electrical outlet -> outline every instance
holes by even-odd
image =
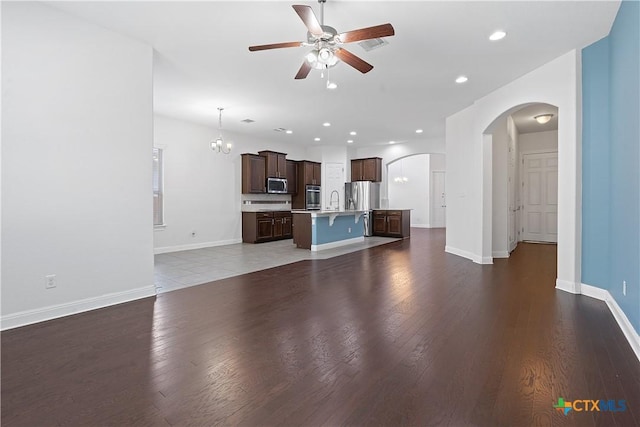
[[[626,290],[627,286],[626,281],[623,280],[623,295],[626,296]]]
[[[57,287],[56,286],[56,275],[54,274],[49,275],[45,276],[45,289],[49,289]]]
[[[351,229],[350,226],[348,229],[348,233],[351,233]]]
[[[194,229],[191,233],[191,237],[196,237],[196,232]]]

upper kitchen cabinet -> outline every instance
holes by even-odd
[[[265,167],[266,158],[263,156],[252,154],[242,154],[242,194],[255,193],[265,193],[266,191],[265,184],[266,186]]]
[[[296,161],[290,160],[286,160],[286,177],[288,185],[288,194],[297,194],[297,186],[298,166]]]
[[[353,159],[351,162],[351,181],[365,181],[382,182],[382,159],[378,157],[372,157],[374,158]]]
[[[266,178],[287,178],[286,154],[277,152],[270,151],[264,150],[266,151],[259,151],[258,154],[264,157],[266,162]]]
[[[308,161],[300,161],[299,164],[299,179],[304,178],[303,185],[321,185],[321,163],[314,162]]]

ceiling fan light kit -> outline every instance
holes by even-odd
[[[303,63],[294,79],[305,79],[312,69],[327,70],[342,61],[364,74],[372,70],[373,66],[340,46],[344,44],[391,36],[395,34],[394,27],[390,23],[340,33],[334,28],[324,24],[324,4],[327,0],[319,0],[321,17],[320,22],[310,6],[298,5],[292,6],[307,28],[307,41],[278,43],[274,44],[250,46],[249,51],[256,51],[282,48],[307,46],[313,48],[307,54]],[[333,88],[337,87],[334,82],[327,82],[327,88]]]

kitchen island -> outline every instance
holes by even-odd
[[[304,210],[292,210],[293,220],[293,240],[297,247],[314,251],[333,248],[364,241],[363,211],[355,210],[344,210],[340,211],[334,210],[314,210],[310,211]]]

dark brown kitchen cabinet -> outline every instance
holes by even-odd
[[[243,242],[248,243],[259,243],[268,241],[292,238],[292,215],[290,211],[271,211],[267,212],[242,212],[242,234]]]
[[[284,239],[292,237],[292,215],[290,211],[284,211],[280,212],[274,212],[274,238],[280,238]]]
[[[260,151],[257,153],[261,156],[265,157],[266,163],[266,167],[265,172],[267,178],[287,178],[286,154],[282,153],[265,150],[266,151]]]
[[[288,194],[297,194],[297,183],[298,169],[297,162],[290,160],[286,160],[286,176],[288,187]]]
[[[379,236],[396,237],[403,238],[410,237],[410,210],[373,210],[373,234]]]
[[[263,217],[258,217],[256,220],[256,228],[255,237],[253,241],[271,240],[274,236],[274,218],[270,216],[265,218]]]
[[[297,191],[292,196],[292,209],[306,209],[306,185],[321,185],[321,163],[314,162],[304,160],[306,161],[296,161],[297,167],[297,175],[295,187]]]
[[[293,242],[297,248],[311,249],[312,239],[312,223],[311,214],[297,212],[293,214]]]
[[[242,154],[242,194],[255,193],[265,193],[266,191],[265,184],[266,186],[265,167],[265,157],[253,154],[246,154]]]
[[[351,162],[351,181],[365,181],[382,182],[382,159],[378,157],[372,157],[374,158],[353,159]]]
[[[307,161],[299,162],[299,172],[304,178],[303,185],[321,185],[321,163]]]

